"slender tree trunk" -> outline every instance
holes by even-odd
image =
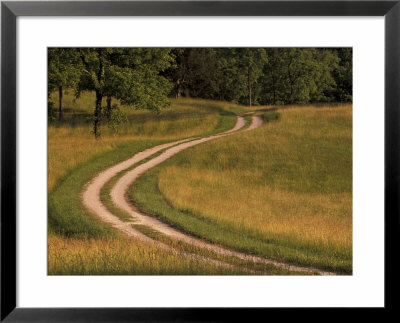
[[[112,96],[108,95],[107,98],[107,105],[105,113],[108,120],[109,121],[111,120],[112,112]]]
[[[102,106],[103,90],[98,89],[97,87],[95,91],[96,95],[96,104],[94,114],[94,120],[93,131],[96,139],[99,139],[101,137],[100,124],[101,122]],[[101,84],[104,77],[103,53],[103,48],[98,48],[97,51],[99,59],[99,68],[97,72],[97,80],[99,84]]]
[[[249,105],[251,108],[252,104],[252,89],[250,85],[249,87]]]
[[[107,108],[110,112],[112,107],[112,105],[111,107],[112,103],[112,98],[111,96],[107,96]]]
[[[289,102],[290,104],[294,102],[293,97],[293,87],[294,81],[293,83],[291,71],[292,58],[290,56],[290,60],[288,66],[288,72],[290,87],[290,97]]]
[[[276,93],[275,84],[275,80],[273,76],[272,78],[272,82],[273,86],[272,84],[273,90],[273,105],[277,104],[276,103]]]
[[[59,86],[59,120],[62,120],[63,118],[63,87],[61,86]]]
[[[180,95],[180,80],[177,80],[175,87],[175,98],[178,99]]]
[[[99,139],[101,135],[100,129],[101,113],[102,105],[101,107],[103,95],[98,91],[96,91],[96,104],[94,114],[94,120],[93,131],[96,139]]]
[[[275,86],[273,89],[273,105],[276,105],[276,95]]]
[[[250,72],[250,68],[248,68],[248,81],[249,97],[249,105],[251,108],[252,104],[252,90],[251,83]]]

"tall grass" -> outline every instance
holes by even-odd
[[[153,239],[168,245],[178,252],[179,251],[203,257],[208,259],[212,259],[226,263],[243,269],[243,272],[260,274],[265,275],[307,275],[313,273],[298,272],[277,267],[272,264],[253,263],[252,261],[244,261],[232,256],[218,254],[203,248],[197,247],[169,237],[144,225],[136,224],[131,224],[134,228]],[[106,183],[101,190],[101,200],[108,210],[109,210],[123,221],[132,221],[132,216],[116,206],[111,199],[110,192],[113,186],[129,169],[121,172]]]
[[[95,100],[93,92],[84,92],[79,99],[75,99],[70,90],[64,97],[64,120],[60,121],[56,119],[49,122],[48,129],[48,187],[51,191],[58,179],[66,175],[69,171],[86,162],[94,156],[115,149],[119,146],[133,140],[169,140],[207,134],[217,131],[219,127],[226,128],[234,125],[234,114],[229,112],[229,108],[236,106],[231,104],[188,99],[172,100],[171,106],[162,110],[160,114],[146,110],[136,110],[128,106],[120,106],[121,111],[126,115],[126,121],[119,124],[117,128],[110,127],[106,120],[103,120],[101,140],[95,140],[92,130],[91,118]],[[55,103],[58,95],[52,92],[51,98]]]
[[[223,103],[187,99],[173,100],[171,107],[164,110],[158,115],[149,111],[138,111],[125,106],[120,107],[126,115],[127,121],[121,124],[116,130],[108,126],[104,119],[102,127],[102,138],[96,141],[91,131],[91,114],[94,103],[94,93],[86,92],[76,101],[71,93],[64,95],[64,120],[50,120],[48,128],[48,212],[49,234],[48,243],[49,251],[48,255],[49,275],[90,274],[94,275],[111,274],[239,274],[244,271],[225,269],[215,265],[206,264],[202,261],[182,257],[122,236],[108,225],[102,222],[82,205],[81,194],[85,184],[101,171],[145,149],[162,143],[180,138],[203,135],[226,130],[234,126],[235,118],[229,110],[230,105]],[[55,102],[57,97],[51,94]]]
[[[168,108],[158,115],[150,111],[138,111],[122,105],[128,117],[129,122],[121,125],[119,133],[113,133],[110,129],[103,131],[102,140],[96,140],[90,131],[92,125],[86,122],[85,115],[90,113],[90,102],[94,101],[94,95],[89,92],[82,94],[81,99],[75,100],[71,93],[65,96],[65,119],[61,121],[54,121],[49,124],[48,137],[48,184],[49,192],[48,207],[49,231],[75,237],[95,237],[115,235],[109,226],[103,223],[89,212],[82,204],[80,195],[85,184],[101,171],[132,156],[136,153],[145,149],[167,141],[197,135],[203,135],[228,129],[234,126],[235,119],[234,115],[224,110],[221,104],[198,100],[177,100]],[[107,129],[106,123],[103,128]]]
[[[302,265],[310,265],[349,274],[352,269],[352,108],[348,105],[336,107],[304,107],[279,110],[281,121],[273,122],[251,132],[241,133],[209,142],[189,149],[175,156],[169,161],[139,178],[131,190],[131,197],[141,208],[186,231],[209,240],[234,248]]]
[[[238,275],[246,273],[245,271],[233,268],[227,268],[188,257],[183,257],[177,252],[168,252],[157,248],[157,246],[144,243],[138,240],[123,238],[80,239],[66,238],[54,235],[50,235],[48,239],[48,274],[51,275],[200,275]]]
[[[116,236],[116,232],[108,225],[104,223],[90,212],[83,206],[81,194],[86,184],[100,172],[109,167],[117,163],[127,159],[136,153],[163,142],[163,141],[146,140],[146,141],[136,140],[131,140],[113,149],[91,157],[87,162],[80,165],[69,172],[54,185],[48,196],[48,217],[49,231],[71,237],[79,238]]]

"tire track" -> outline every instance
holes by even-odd
[[[303,267],[291,265],[277,261],[260,257],[254,256],[224,248],[186,234],[174,228],[169,225],[139,211],[128,200],[126,192],[138,177],[147,171],[163,162],[174,155],[190,147],[215,139],[229,135],[243,127],[247,121],[242,117],[237,117],[237,121],[235,127],[228,131],[215,135],[198,139],[187,139],[154,147],[137,154],[131,158],[108,169],[101,173],[88,184],[83,194],[83,199],[84,205],[106,222],[130,236],[135,237],[143,241],[155,243],[161,247],[171,249],[170,247],[165,244],[150,238],[132,227],[132,222],[124,222],[110,212],[108,210],[100,200],[100,191],[104,184],[121,171],[125,170],[136,163],[151,156],[155,153],[165,149],[161,154],[129,171],[121,177],[113,187],[110,194],[112,200],[115,205],[126,212],[131,216],[134,223],[144,225],[169,237],[197,247],[203,248],[218,254],[228,256],[232,256],[247,261],[264,264],[271,264],[279,268],[292,271],[312,273],[317,273],[321,275],[335,275],[333,273],[309,267]],[[262,125],[264,120],[259,116],[253,116],[251,125],[245,131],[254,129]],[[209,261],[209,258],[202,257]],[[225,264],[217,261],[221,265]]]
[[[103,203],[100,198],[100,193],[103,186],[110,180],[119,173],[129,168],[135,164],[167,148],[187,141],[194,140],[193,137],[188,139],[180,140],[156,146],[145,150],[136,154],[132,157],[107,169],[99,174],[85,186],[82,196],[83,204],[103,221],[109,224],[127,235],[147,243],[155,245],[159,248],[166,251],[178,253],[189,258],[206,262],[225,268],[232,269],[239,269],[245,272],[254,274],[258,271],[240,267],[221,261],[209,258],[183,251],[178,250],[166,244],[149,237],[133,227],[133,221],[123,221],[118,217],[111,213]],[[222,134],[227,134],[238,130],[244,126],[245,122],[243,118],[238,117],[237,121],[234,127],[228,131]]]
[[[225,256],[233,256],[242,260],[251,261],[256,263],[271,264],[283,269],[294,271],[312,273],[316,272],[322,275],[332,275],[333,273],[328,272],[313,268],[296,266],[273,260],[250,255],[224,248],[186,234],[157,219],[147,215],[141,212],[131,204],[126,194],[129,188],[139,176],[176,154],[190,147],[218,138],[231,134],[234,130],[221,134],[195,140],[183,143],[168,149],[158,156],[152,159],[128,172],[118,180],[112,189],[110,194],[113,202],[118,207],[122,209],[129,214],[136,220],[138,224],[144,225],[165,235],[173,239],[179,240],[197,247],[203,248]],[[257,128],[263,124],[262,118],[258,116],[253,116],[251,125],[245,131]]]

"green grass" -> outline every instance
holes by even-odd
[[[271,122],[268,126],[274,125],[272,132],[262,132],[258,129],[247,134],[236,134],[209,142],[181,153],[140,177],[136,185],[141,189],[134,191],[140,208],[182,230],[204,239],[234,249],[302,265],[310,265],[342,273],[351,273],[351,247],[329,231],[334,224],[348,236],[348,217],[351,195],[348,191],[349,163],[339,166],[326,155],[343,150],[341,154],[347,157],[346,138],[341,133],[350,129],[341,116],[333,115],[318,130],[308,127],[319,117],[304,117],[305,108],[293,119],[282,109],[279,123]],[[249,121],[251,109],[228,103],[192,99],[172,100],[172,105],[159,115],[146,111],[137,111],[125,106],[120,107],[127,119],[117,130],[103,122],[101,140],[96,141],[91,133],[91,115],[94,103],[94,95],[86,92],[76,101],[71,93],[64,95],[65,117],[63,121],[53,120],[48,125],[48,171],[49,275],[80,274],[213,274],[243,274],[243,270],[223,268],[167,252],[123,236],[85,209],[81,201],[81,194],[85,184],[101,171],[147,148],[163,143],[184,138],[209,135],[231,129],[235,122],[234,113],[243,114]],[[221,256],[168,238],[153,232],[145,233],[182,251],[208,257],[267,274],[285,275],[296,274],[267,265],[259,265]],[[277,232],[261,226],[262,216],[257,221],[236,215],[243,211],[242,205],[249,207],[248,211],[267,212],[272,223],[277,226]],[[125,220],[129,219],[123,212],[112,205],[108,192],[122,172],[102,189],[101,198],[114,214]],[[325,240],[315,235],[310,239],[296,223],[320,225],[323,233],[329,233]],[[265,121],[276,120],[276,112],[269,107],[258,107],[256,114],[262,114]],[[309,151],[313,152],[311,160],[317,165],[327,165],[320,172],[310,171],[310,164],[301,165],[301,158],[310,158]],[[271,162],[262,158],[277,150],[273,146],[283,148],[283,156],[279,156]],[[285,132],[277,136],[275,125],[285,125]],[[321,210],[328,211],[331,222],[324,217],[318,222]],[[293,208],[299,210],[301,220],[293,221]],[[262,200],[261,204],[242,203],[244,195],[246,200]],[[289,150],[294,163],[284,164]],[[224,200],[237,202],[229,206],[217,203]],[[299,227],[303,236],[295,236],[292,231]],[[283,235],[281,229],[286,226],[291,230],[287,235]],[[312,210],[311,218],[303,215],[307,210]],[[242,187],[245,183],[243,190],[232,190],[232,187]],[[240,140],[232,146],[233,137]],[[262,197],[267,193],[268,199],[263,202]],[[284,212],[292,214],[278,218]],[[291,200],[298,201],[297,205],[290,204]],[[144,232],[149,228],[138,228]],[[310,134],[298,129],[306,129]],[[244,172],[246,176],[236,176]],[[341,204],[334,200],[340,198]],[[318,239],[320,246],[314,244]],[[284,134],[290,139],[285,141]]]
[[[255,271],[259,274],[268,275],[304,275],[305,273],[286,270],[277,267],[271,264],[259,264],[248,261],[243,261],[235,257],[222,256],[202,248],[195,247],[180,241],[173,240],[164,235],[145,226],[133,224],[133,227],[150,237],[173,247],[174,249],[208,258],[225,262],[246,269]],[[163,150],[157,153],[121,172],[106,183],[101,190],[101,199],[107,209],[124,221],[132,221],[132,217],[123,210],[115,206],[111,199],[110,192],[112,188],[121,177],[127,172],[141,164],[163,153]],[[217,127],[216,133],[221,132],[232,127],[231,121],[224,119],[224,122],[221,122],[221,126]],[[251,116],[247,116],[246,119],[249,124],[251,121]]]
[[[280,115],[277,109],[266,110],[262,115],[263,121],[266,122],[275,121],[279,119]]]
[[[172,239],[159,232],[152,229],[146,226],[137,224],[131,224],[134,228],[153,239],[160,241],[172,247],[176,250],[179,250],[188,253],[221,261],[236,266],[245,270],[249,270],[256,271],[256,274],[269,275],[304,275],[309,273],[291,271],[279,268],[271,264],[260,264],[241,260],[235,257],[227,256],[223,256],[205,249],[193,246],[183,242]],[[109,181],[108,181],[101,191],[101,199],[107,209],[124,221],[131,221],[133,220],[131,216],[123,210],[115,206],[110,197],[110,191],[115,184],[129,169],[121,172]],[[146,161],[143,161],[129,168],[131,169]]]
[[[212,259],[220,261],[242,268],[245,272],[254,271],[254,274],[265,275],[312,275],[312,273],[299,272],[295,271],[291,271],[277,267],[272,264],[255,263],[255,262],[243,260],[233,256],[228,256],[219,254],[206,249],[194,246],[178,240],[172,239],[161,233],[143,225],[132,224],[132,226],[139,231],[155,240],[162,242],[174,248],[174,249]]]
[[[189,137],[206,135],[226,130],[234,126],[235,120],[234,114],[226,110],[224,104],[198,100],[173,100],[172,106],[158,115],[148,111],[136,111],[124,106],[120,109],[126,113],[128,122],[121,124],[117,132],[103,123],[101,140],[95,140],[91,132],[91,115],[94,98],[93,93],[85,93],[76,101],[70,92],[64,96],[65,113],[62,121],[54,120],[49,122],[48,135],[48,207],[49,253],[48,262],[50,275],[88,274],[93,275],[118,274],[242,274],[242,270],[231,270],[184,257],[164,251],[121,235],[117,230],[102,222],[82,205],[81,196],[85,184],[103,170],[147,148],[163,143]]]
[[[183,257],[180,254],[161,250],[155,246],[134,239],[120,238],[113,238],[81,239],[67,238],[54,235],[50,235],[48,241],[48,274],[51,275],[237,275],[250,274],[240,269],[232,268],[225,268],[216,264],[208,263],[204,261],[187,257]]]
[[[85,93],[76,101],[70,92],[64,96],[65,112],[63,121],[54,121],[49,124],[48,137],[48,185],[49,189],[48,204],[48,215],[49,231],[72,237],[89,237],[114,236],[115,232],[107,225],[94,216],[82,205],[81,195],[84,185],[98,173],[107,168],[130,157],[138,152],[162,143],[196,135],[205,135],[225,130],[233,127],[235,120],[234,115],[216,103],[204,101],[186,100],[177,100],[173,102],[172,106],[158,115],[148,111],[136,111],[123,106],[122,109],[126,112],[130,122],[122,125],[119,134],[112,133],[110,129],[103,131],[103,139],[95,140],[90,132],[91,126],[87,119],[94,101],[94,93]]]
[[[281,121],[269,124],[248,133],[239,133],[191,148],[177,155],[141,176],[131,188],[130,196],[142,211],[149,213],[188,233],[231,248],[299,265],[310,266],[346,274],[352,273],[352,208],[351,204],[352,170],[352,134],[351,106],[331,108],[304,107],[280,110]],[[263,118],[276,119],[276,114],[266,110]]]
[[[234,114],[225,109],[225,104],[211,101],[185,99],[173,100],[170,108],[163,109],[159,115],[151,111],[136,110],[122,105],[121,109],[126,115],[128,121],[120,124],[116,131],[103,120],[101,128],[102,134],[101,140],[95,140],[92,131],[91,115],[95,99],[92,93],[88,92],[82,94],[80,99],[75,100],[71,93],[64,95],[65,106],[64,121],[53,120],[49,122],[48,131],[48,189],[51,190],[58,180],[80,165],[90,160],[93,156],[116,149],[120,146],[131,141],[148,140],[167,140],[171,141],[176,139],[209,134],[217,132],[221,129],[227,129],[234,124]],[[57,99],[54,93],[51,98]]]
[[[148,148],[162,143],[164,141],[152,141],[132,141],[126,144],[120,146],[116,149],[96,156],[87,162],[76,168],[58,182],[53,189],[49,192],[48,203],[48,220],[50,232],[61,234],[70,237],[81,238],[96,237],[115,236],[116,232],[86,209],[82,204],[81,193],[85,185],[100,172],[107,168],[112,166],[117,163],[127,159],[136,153]]]

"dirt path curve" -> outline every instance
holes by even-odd
[[[83,204],[103,221],[124,232],[129,235],[140,239],[149,242],[153,240],[132,227],[132,223],[123,221],[111,213],[102,202],[100,198],[100,193],[103,186],[110,180],[120,172],[160,151],[169,147],[192,140],[193,138],[181,140],[156,146],[145,150],[136,154],[132,157],[107,169],[99,174],[91,181],[86,186],[82,196]],[[238,130],[245,125],[245,119],[239,116],[235,125],[231,130],[227,131],[222,134],[227,134]]]
[[[127,169],[136,163],[147,158],[157,152],[179,143],[187,141],[185,140],[181,140],[156,146],[138,153],[129,159],[111,167],[97,175],[94,179],[87,184],[82,196],[83,204],[103,221],[109,224],[127,234],[135,237],[143,241],[149,242],[154,241],[131,226],[132,223],[122,221],[110,212],[102,202],[100,198],[100,193],[103,186],[110,180],[120,172]]]
[[[250,130],[257,128],[263,124],[263,120],[261,116],[252,116],[252,122],[248,128],[246,129],[247,131]]]
[[[230,256],[234,256],[240,259],[259,263],[272,264],[276,266],[287,270],[303,272],[317,272],[322,275],[330,275],[334,273],[327,272],[313,268],[309,268],[290,265],[273,260],[263,258],[249,255],[224,248],[202,240],[181,232],[172,227],[167,224],[162,222],[139,211],[129,202],[126,193],[129,188],[138,177],[147,171],[183,150],[201,143],[205,142],[228,135],[244,126],[245,122],[243,118],[238,120],[236,127],[225,133],[182,143],[173,147],[168,149],[158,156],[138,166],[121,177],[111,190],[111,197],[114,204],[132,216],[136,223],[144,225],[164,234],[169,237],[199,247],[204,248],[219,254]],[[247,130],[256,128],[262,125],[263,121],[260,116],[253,116],[251,125]]]
[[[156,153],[174,145],[195,139],[193,138],[189,138],[156,146],[145,150],[136,154],[132,157],[107,169],[99,174],[85,186],[82,196],[83,204],[103,221],[109,224],[113,227],[121,231],[129,236],[134,237],[142,241],[155,245],[159,248],[171,252],[175,252],[195,260],[200,260],[226,268],[231,269],[239,269],[238,267],[221,261],[177,250],[166,244],[153,239],[145,235],[133,227],[132,226],[133,222],[129,221],[123,221],[119,218],[110,212],[100,199],[101,188],[110,180],[120,172],[145,159]],[[230,133],[238,130],[246,124],[244,118],[238,117],[236,124],[231,130],[224,132],[224,134]],[[245,272],[252,273],[258,273],[256,271],[245,268],[239,268]]]
[[[195,145],[228,135],[242,128],[246,123],[245,119],[241,117],[237,117],[236,125],[230,130],[220,134],[198,139],[187,139],[161,145],[148,149],[135,155],[131,158],[112,167],[104,171],[94,178],[86,187],[83,193],[83,201],[84,205],[98,216],[105,222],[120,230],[128,235],[149,243],[155,244],[163,249],[176,252],[176,250],[165,244],[152,239],[132,227],[132,222],[123,221],[109,211],[100,200],[100,190],[108,181],[122,171],[127,169],[136,163],[162,150],[167,149],[160,155],[139,166],[128,172],[120,178],[111,191],[111,198],[116,205],[132,216],[133,223],[145,225],[174,239],[180,240],[195,246],[207,249],[216,253],[230,256],[234,256],[240,259],[259,263],[272,264],[278,267],[292,271],[307,272],[316,272],[322,275],[331,275],[331,273],[316,269],[289,265],[284,263],[259,257],[249,255],[220,247],[183,233],[156,219],[139,212],[127,199],[126,193],[130,185],[143,173],[181,151]],[[208,261],[226,267],[233,267],[231,265],[218,261],[203,257],[182,252],[185,256]],[[254,129],[260,126],[264,121],[258,116],[253,116],[251,125],[246,130]]]

